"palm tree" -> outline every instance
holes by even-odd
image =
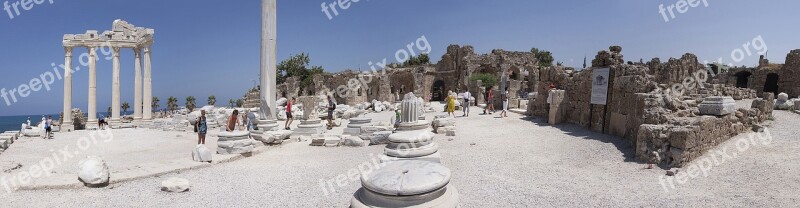
[[[190,112],[193,111],[196,106],[195,101],[197,100],[192,96],[188,96],[186,99],[186,107]]]
[[[234,105],[238,102],[236,100],[232,99],[229,100],[229,106],[232,108],[236,106]]]
[[[213,95],[212,95],[208,97],[208,105],[213,105],[211,106],[215,105],[216,101],[216,97]]]
[[[156,110],[160,107],[159,104],[160,101],[159,98],[154,96],[152,99],[151,110],[152,111],[158,111]]]
[[[172,96],[170,96],[167,101],[167,107],[170,112],[174,112],[178,107],[178,99],[176,97]]]
[[[125,111],[126,113],[127,111],[130,107],[129,103],[127,102],[125,102],[121,104],[121,108],[123,109],[123,115]]]

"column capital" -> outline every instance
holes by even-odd
[[[142,48],[136,47],[132,48],[133,52],[134,50],[135,57],[140,57],[141,51],[142,53]]]
[[[97,47],[95,46],[87,46],[88,51],[90,56],[94,57],[95,55],[96,57],[96,51]]]
[[[71,57],[72,55],[73,48],[71,47],[65,46],[64,48],[65,52],[65,56],[67,57]]]
[[[150,53],[151,49],[151,44],[146,44],[142,46],[141,49],[144,53]]]
[[[113,56],[115,57],[119,57],[120,55],[120,49],[122,48],[118,47],[112,47],[113,52]]]

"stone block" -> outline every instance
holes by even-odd
[[[362,147],[367,145],[368,143],[364,141],[361,137],[355,136],[346,136],[348,137],[344,137],[342,144],[342,145],[352,147]]]
[[[198,145],[197,145],[193,151],[192,156],[194,161],[199,162],[212,162],[212,152],[204,145],[200,144]]]
[[[736,111],[735,102],[732,97],[728,97],[712,96],[713,97],[708,97],[704,99],[702,103],[698,105],[699,110],[700,114],[705,115],[713,115],[718,116],[727,115]]]
[[[167,180],[162,182],[161,185],[161,190],[167,192],[169,192],[178,193],[187,191],[190,187],[190,183],[187,179],[172,177]]]
[[[446,132],[446,136],[456,136],[456,132],[454,128],[449,128]]]
[[[436,127],[454,126],[456,121],[455,118],[438,118],[433,121],[433,126]]]
[[[88,186],[96,186],[101,185],[108,184],[110,179],[110,174],[109,169],[105,161],[99,157],[93,156],[89,156],[79,162],[78,172],[78,176],[79,180]]]
[[[390,131],[381,131],[379,132],[374,132],[370,137],[370,145],[388,144],[389,142],[389,136],[393,133]]]
[[[222,141],[218,141],[217,153],[225,155],[228,154],[238,154],[249,153],[253,151],[255,147],[254,143],[252,143],[256,141],[248,139],[244,140]]]

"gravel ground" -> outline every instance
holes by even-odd
[[[793,207],[800,202],[800,196],[795,193],[800,187],[800,156],[796,153],[800,146],[797,124],[800,120],[800,115],[782,111],[775,111],[776,122],[768,126],[772,137],[769,144],[758,143],[743,151],[737,150],[735,145],[744,135],[732,139],[716,148],[737,155],[712,166],[706,177],[699,175],[665,192],[659,181],[666,171],[662,169],[644,170],[645,165],[633,160],[632,147],[620,138],[595,133],[570,124],[549,126],[542,120],[529,120],[511,112],[508,118],[497,118],[497,114],[491,115],[478,115],[479,108],[473,108],[473,116],[457,119],[457,136],[451,141],[443,135],[437,135],[436,141],[441,145],[442,163],[453,171],[452,184],[459,190],[462,207],[663,207]],[[312,147],[305,142],[296,142],[275,147],[267,152],[234,162],[216,165],[208,168],[118,184],[105,188],[92,189],[23,191],[10,194],[0,193],[0,197],[8,203],[3,207],[150,207],[154,206],[207,207],[347,207],[351,196],[360,186],[360,181],[347,178],[348,172],[356,172],[360,168],[371,168],[374,158],[382,153],[382,145],[359,148],[340,147],[336,148]],[[159,190],[160,182],[172,176],[186,178],[192,182],[192,188],[187,193],[166,193]],[[369,115],[378,118],[391,118],[391,112]],[[322,186],[336,187],[334,192],[326,194]],[[672,181],[677,177],[664,177]],[[687,171],[681,170],[679,176]]]

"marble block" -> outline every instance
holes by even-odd
[[[431,132],[427,131],[405,131],[403,132],[399,132],[389,135],[389,141],[395,143],[411,143],[424,142],[431,141],[435,135]]]
[[[424,156],[411,158],[396,157],[385,155],[383,155],[379,156],[380,161],[381,163],[398,161],[415,160],[425,161],[437,163],[441,163],[441,154],[438,152],[432,154]]]
[[[440,146],[436,143],[428,143],[427,145],[419,143],[403,143],[399,144],[395,143],[391,143],[384,148],[384,154],[388,156],[404,158],[414,158],[421,157],[433,154],[437,152]]]
[[[368,143],[364,141],[361,137],[355,136],[348,136],[344,138],[342,142],[342,145],[346,146],[355,147],[362,147],[367,145]]]
[[[89,186],[93,186],[107,184],[109,183],[110,175],[109,169],[105,161],[98,157],[94,156],[89,156],[79,162],[78,173],[78,177],[80,181]]]
[[[736,111],[735,102],[732,97],[711,96],[713,97],[708,97],[704,99],[702,103],[698,105],[699,111],[701,115],[714,115],[718,116],[725,115],[732,113]]]
[[[247,139],[245,140],[222,141],[218,141],[217,152],[219,154],[238,154],[249,153],[253,151],[255,147],[254,142],[256,140]]]
[[[374,132],[370,137],[370,145],[387,144],[389,143],[389,139],[387,138],[394,132],[388,131],[382,131],[378,132]]]
[[[199,144],[194,148],[192,156],[193,160],[197,162],[212,162],[212,157],[213,155],[211,151],[205,145]]]
[[[314,119],[312,120],[301,120],[299,126],[298,124],[298,128],[295,129],[295,135],[308,136],[316,134],[320,134],[325,133],[326,129],[326,127],[322,120],[318,119]]]
[[[374,192],[386,195],[395,196],[411,196],[428,193],[438,190],[446,186],[450,182],[451,174],[450,170],[441,164],[424,161],[415,161],[400,161],[388,163],[382,167],[366,174],[363,174],[361,178],[362,186],[367,189]]]
[[[436,118],[438,119],[434,119],[433,124],[434,127],[438,127],[453,126],[455,125],[455,118]]]
[[[414,122],[412,122],[400,123],[398,126],[397,131],[406,131],[425,130],[430,129],[431,125],[431,121],[422,120],[418,120]]]
[[[172,177],[167,180],[162,182],[161,185],[161,190],[167,192],[169,192],[178,193],[187,191],[190,187],[190,183],[187,179]]]

